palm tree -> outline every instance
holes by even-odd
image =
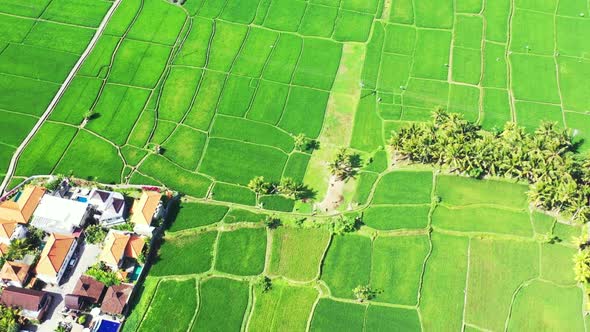
[[[586,250],[581,250],[575,254],[573,258],[574,266],[575,277],[576,281],[582,283],[586,283],[590,277],[590,251]]]
[[[282,178],[278,186],[277,187],[277,191],[281,194],[291,198],[296,199],[298,198],[300,193],[301,193],[301,185],[297,183],[291,178],[285,177],[287,178]]]
[[[250,190],[254,191],[257,196],[262,194],[266,194],[268,191],[269,187],[268,183],[265,182],[263,176],[258,176],[249,181],[248,185],[247,186]]]

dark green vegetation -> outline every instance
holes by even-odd
[[[590,160],[575,154],[577,148],[569,134],[552,123],[544,122],[531,134],[511,123],[507,123],[502,131],[492,132],[485,131],[475,124],[466,120],[459,114],[437,110],[432,114],[433,120],[429,123],[409,126],[392,135],[390,142],[395,151],[414,162],[444,166],[455,172],[477,178],[485,176],[497,176],[527,181],[532,185],[528,194],[531,204],[546,210],[564,214],[579,223],[586,223],[590,218],[590,208],[588,204],[590,197]]]

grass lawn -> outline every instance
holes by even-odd
[[[219,271],[237,275],[257,275],[263,272],[265,262],[267,235],[266,228],[244,228],[233,231],[221,233],[217,248],[217,256],[215,265],[215,269]]]
[[[213,256],[213,249],[214,243],[217,237],[217,232],[208,232],[199,234],[187,233],[176,236],[167,236],[159,250],[158,257],[151,269],[150,274],[154,276],[196,274],[208,271],[211,267]]]
[[[309,281],[314,279],[319,275],[321,262],[327,245],[330,239],[330,234],[326,231],[322,229],[301,229],[280,227],[273,231],[272,250],[269,271],[271,275],[280,275],[293,280],[302,281]]]

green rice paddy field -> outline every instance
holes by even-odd
[[[183,331],[437,331],[481,330],[486,331],[586,330],[584,289],[574,281],[572,256],[577,250],[571,238],[582,234],[582,228],[565,224],[551,216],[530,210],[526,204],[526,186],[502,181],[468,179],[412,169],[383,172],[369,194],[372,203],[357,210],[363,217],[364,224],[358,232],[333,236],[326,227],[327,216],[309,216],[299,225],[293,221],[303,216],[289,213],[273,214],[283,220],[283,225],[275,229],[265,228],[262,211],[242,206],[217,203],[206,204],[184,198],[176,219],[166,232],[158,257],[144,283],[145,291],[135,298],[134,307],[123,331],[157,331],[170,328],[170,317],[174,317],[174,330]],[[353,289],[359,285],[368,285],[379,291],[374,299],[361,303],[354,299]],[[256,284],[261,275],[272,278],[272,290],[265,292]],[[392,199],[390,203],[376,203],[385,190]],[[554,243],[548,243],[545,238],[555,238]]]
[[[391,131],[411,122],[428,120],[432,109],[440,106],[492,129],[512,120],[530,130],[545,119],[571,129],[583,152],[590,150],[590,102],[586,89],[590,84],[590,7],[585,0],[186,0],[182,5],[160,0],[54,0],[14,1],[0,0],[0,166],[1,180],[13,154],[49,104],[90,41],[110,7],[117,6],[103,33],[49,116],[20,155],[11,184],[35,174],[70,174],[104,183],[163,185],[186,195],[177,218],[167,230],[157,259],[135,301],[124,331],[344,330],[359,331],[558,330],[577,331],[586,330],[586,296],[573,279],[571,256],[576,250],[571,238],[584,230],[528,208],[525,185],[441,175],[424,168],[392,169],[386,143]],[[322,226],[329,217],[311,212],[329,188],[326,164],[342,146],[360,154],[364,164],[358,176],[345,184],[339,213],[353,210],[363,217],[364,226],[355,234],[334,236]],[[311,187],[314,197],[304,202],[273,195],[258,197],[245,186],[256,175],[275,182],[288,176]],[[359,303],[353,299],[352,288],[367,284],[380,291],[373,301]],[[267,215],[278,215],[286,224],[271,232],[260,222]],[[297,149],[295,137],[300,134],[319,142],[319,149]],[[273,290],[263,293],[253,283],[260,274],[273,278]],[[303,227],[295,227],[294,219],[307,218]],[[550,245],[544,240],[554,236],[559,240]]]

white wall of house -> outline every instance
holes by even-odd
[[[77,247],[78,242],[75,240],[69,250],[65,260],[60,269],[56,278],[57,279],[57,283],[58,285],[65,272],[74,253]]]
[[[64,261],[60,269],[56,275],[37,274],[37,278],[47,283],[52,284],[59,284],[59,283],[65,272],[74,253],[76,248],[77,248],[77,241],[74,241],[68,252]]]
[[[21,239],[26,237],[28,232],[28,230],[22,225],[18,225],[15,230],[10,239],[10,241],[17,239]]]

